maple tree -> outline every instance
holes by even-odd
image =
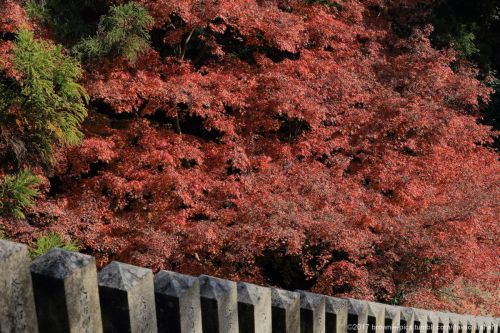
[[[53,231],[75,241],[80,249],[96,256],[100,266],[114,259],[157,269],[169,269],[191,274],[207,274],[283,287],[308,289],[317,292],[436,309],[498,315],[499,251],[494,238],[498,231],[500,187],[498,154],[488,146],[495,132],[478,121],[491,93],[486,81],[478,80],[478,70],[450,48],[437,49],[430,43],[431,26],[410,25],[431,6],[431,1],[328,1],[270,0],[200,2],[193,0],[177,1],[138,1],[154,19],[150,44],[133,63],[120,53],[85,64],[83,83],[91,98],[88,117],[82,128],[85,138],[79,147],[58,147],[53,173],[47,172],[42,196],[24,221],[0,219],[6,236],[30,243],[38,235]],[[26,23],[41,36],[54,39],[46,25],[27,19],[18,1],[3,1],[9,15],[0,22],[0,31],[5,31],[0,48],[7,55],[13,43],[8,38]]]

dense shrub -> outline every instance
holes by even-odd
[[[52,161],[54,146],[74,145],[80,142],[83,136],[79,128],[87,114],[85,103],[88,98],[86,90],[76,82],[81,79],[82,71],[77,61],[63,54],[63,48],[42,40],[34,40],[32,32],[23,29],[18,32],[9,60],[10,64],[0,76],[0,121],[3,139],[7,140],[13,151],[18,152],[22,150],[18,146],[24,146],[47,161]],[[17,146],[13,147],[12,142],[17,142]]]

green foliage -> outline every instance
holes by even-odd
[[[448,46],[452,46],[456,50],[457,50],[460,56],[465,59],[469,59],[480,51],[476,43],[476,37],[475,32],[477,29],[474,24],[470,26],[463,24],[456,23],[453,27],[453,31],[449,31],[434,35],[434,42],[439,45]],[[435,23],[438,28],[437,29],[442,32],[441,26],[445,26],[450,27],[449,22],[444,20],[436,20]]]
[[[4,83],[0,83],[0,96],[4,100],[0,105],[0,118],[1,124],[6,124],[12,127],[20,127],[24,137],[24,141],[28,144],[47,161],[53,162],[53,146],[75,145],[81,141],[83,135],[79,128],[81,124],[87,115],[85,104],[88,100],[88,95],[82,86],[76,82],[82,77],[82,70],[78,61],[63,54],[62,46],[56,46],[46,41],[35,40],[32,33],[27,30],[19,30],[14,46],[12,63],[15,70],[20,76],[19,82],[5,83],[9,80],[3,79]]]
[[[41,183],[41,179],[35,175],[29,169],[25,169],[14,175],[6,175],[0,184],[0,214],[3,216],[12,216],[18,218],[25,218],[24,209],[34,205],[34,200],[39,194],[35,187]]]
[[[74,53],[79,57],[86,60],[95,59],[107,56],[115,56],[119,55],[126,56],[130,61],[134,62],[137,58],[138,54],[148,46],[149,38],[148,28],[152,25],[153,19],[144,7],[133,2],[125,4],[111,7],[108,14],[101,17],[98,27],[97,32],[95,36],[84,39],[73,48]]]
[[[51,232],[47,235],[38,237],[36,241],[35,246],[31,251],[31,257],[35,258],[43,255],[49,251],[53,248],[60,248],[69,251],[80,251],[77,245],[71,242],[65,242],[60,235],[53,232]]]
[[[48,11],[43,4],[36,1],[28,1],[25,6],[25,9],[27,14],[30,19],[46,24],[50,21],[50,16],[48,15]]]
[[[460,55],[465,58],[468,58],[475,54],[479,52],[479,50],[475,43],[476,35],[472,32],[468,31],[464,29],[455,39],[451,41],[451,45],[457,50],[458,50]]]

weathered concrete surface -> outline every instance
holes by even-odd
[[[384,315],[385,311],[385,305],[378,303],[366,302],[368,307],[367,320],[368,325],[367,329],[368,333],[384,333],[384,329],[385,319]]]
[[[271,289],[247,283],[239,282],[237,285],[238,313],[239,333],[271,333],[272,329],[271,293]]]
[[[60,249],[53,249],[46,254],[34,260],[31,265],[31,271],[35,301],[40,332],[60,333],[102,333],[102,326],[97,281],[97,276],[94,257]]]
[[[451,327],[451,331],[449,328],[449,333],[459,333],[459,327],[460,323],[459,318],[456,314],[449,314],[449,320]],[[483,333],[485,333],[484,331]]]
[[[4,240],[0,240],[0,332],[27,333],[38,332],[38,328],[30,269],[29,251],[25,245]]]
[[[102,269],[98,275],[98,279],[103,327],[104,332],[156,333],[157,331],[155,304],[153,280],[153,275],[151,270],[130,265],[114,261]]]
[[[203,275],[199,277],[202,314],[203,333],[238,333],[238,315],[237,292],[237,286],[235,282],[230,281]]]
[[[429,333],[428,328],[428,316],[426,312],[426,311],[419,309],[414,309],[414,333]]]
[[[442,312],[436,312],[436,314],[438,321],[438,333],[454,333],[449,331],[450,325],[450,317],[448,313]]]
[[[468,333],[468,322],[466,317],[462,315],[458,315],[459,325],[459,333]],[[488,331],[487,333],[492,333]]]
[[[471,333],[476,333],[476,331],[478,327],[478,321],[476,317],[469,315],[467,315],[467,319],[468,325],[469,328]]]
[[[384,333],[399,333],[400,331],[401,310],[397,307],[388,305],[385,305],[385,312]]]
[[[173,272],[165,271],[161,271],[155,275],[154,281],[158,327],[158,332],[185,333],[202,333],[202,322],[199,281],[197,278]]]
[[[414,324],[415,314],[412,308],[402,307],[398,307],[400,310],[400,333],[414,333]]]
[[[484,324],[486,333],[493,333],[494,330],[491,329],[492,321],[491,322],[490,318],[486,317],[484,319]],[[462,333],[466,333],[465,331],[463,332],[459,332]]]
[[[325,333],[325,296],[298,290],[295,291],[300,294],[301,298],[301,333]]]
[[[300,294],[290,291],[273,288],[271,291],[272,301],[272,333],[300,333]]]
[[[483,329],[484,325],[483,320],[481,317],[477,317],[476,320],[476,333],[483,333]]]
[[[367,333],[367,329],[368,323],[367,325],[368,313],[368,306],[366,302],[360,301],[353,299],[347,299],[349,307],[348,308],[348,333]]]
[[[437,314],[434,312],[429,311],[425,311],[427,315],[427,325],[430,326],[430,331],[428,327],[427,333],[438,333],[439,325],[439,320]]]
[[[325,333],[347,333],[347,325],[348,309],[349,305],[347,300],[334,297],[325,297]]]
[[[493,332],[497,331],[497,321],[496,319],[491,317],[487,317],[487,321],[489,326],[489,332],[491,333],[495,333]]]

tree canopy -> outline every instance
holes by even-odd
[[[499,233],[500,166],[497,152],[491,147],[495,132],[481,121],[492,92],[492,79],[474,64],[471,35],[465,34],[466,54],[455,41],[432,39],[435,1],[400,0],[338,1],[273,0],[169,1],[105,2],[99,18],[91,15],[91,33],[61,37],[52,23],[28,18],[20,0],[3,0],[0,10],[8,15],[0,19],[0,53],[9,82],[23,82],[31,77],[11,74],[26,66],[10,61],[22,34],[25,25],[41,39],[30,47],[52,50],[43,56],[67,64],[64,76],[80,82],[90,96],[88,115],[80,130],[85,136],[80,145],[54,147],[58,162],[48,171],[34,161],[32,168],[45,179],[36,205],[26,213],[26,222],[0,217],[0,225],[6,236],[30,243],[36,236],[56,232],[97,257],[99,266],[116,259],[156,269],[168,269],[193,274],[206,274],[283,287],[434,309],[498,315],[499,251],[495,235]],[[83,116],[81,88],[74,82],[68,96],[56,86],[24,106],[22,96],[30,96],[35,89],[18,83],[9,98],[16,101],[10,112],[28,113],[55,97],[69,113]],[[105,44],[103,55],[85,62],[81,76],[73,59],[63,56],[82,40]],[[53,137],[57,132],[30,126],[19,136],[40,132]],[[2,162],[3,174],[16,169],[14,161]],[[116,28],[128,33],[104,42]],[[56,109],[51,101],[37,117]],[[54,48],[49,40],[59,40],[67,49]],[[123,6],[143,8],[145,12],[123,10]],[[41,117],[41,121],[54,123],[57,118]]]

